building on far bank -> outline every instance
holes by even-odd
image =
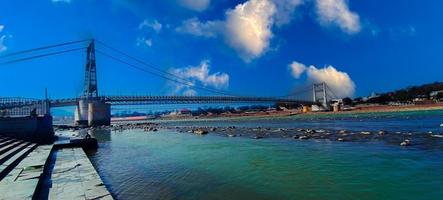
[[[435,100],[441,100],[439,101],[443,100],[443,90],[438,90],[440,91],[435,91],[431,92],[429,96],[430,96],[430,99]]]

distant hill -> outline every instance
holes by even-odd
[[[409,102],[416,98],[424,98],[429,99],[430,97],[430,93],[434,91],[443,90],[443,82],[433,82],[435,83],[431,83],[418,86],[412,86],[402,89],[391,92],[380,94],[377,97],[369,99],[367,102],[370,103],[377,103],[398,102]],[[355,100],[360,101],[361,101],[361,98]]]

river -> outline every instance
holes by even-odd
[[[93,134],[99,141],[99,147],[97,151],[87,153],[111,193],[118,199],[441,199],[443,195],[443,150],[439,148],[427,148],[403,147],[378,141],[360,142],[341,142],[326,140],[297,140],[286,138],[268,138],[257,140],[245,137],[225,137],[215,134],[201,136],[162,129],[157,132],[145,132],[141,130],[128,130],[121,132],[106,130],[98,131]],[[163,122],[171,126],[213,126],[278,127],[285,128],[294,127],[309,128],[344,129],[356,131],[405,131],[415,134],[424,134],[430,131],[436,134],[443,133],[443,128],[439,126],[443,121],[443,111],[426,111],[420,112],[386,113],[342,115],[302,116],[282,117],[278,118],[175,121]],[[443,138],[435,138],[435,142],[441,145]]]

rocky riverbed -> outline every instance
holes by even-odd
[[[404,147],[413,147],[431,149],[443,149],[443,135],[430,132],[421,133],[403,132],[390,132],[382,130],[376,131],[363,131],[341,130],[316,129],[294,128],[278,128],[256,127],[252,128],[246,127],[237,127],[233,126],[225,127],[181,126],[172,126],[155,123],[130,123],[126,124],[114,124],[110,126],[105,126],[90,128],[80,128],[68,126],[56,126],[55,131],[67,130],[83,132],[87,130],[109,129],[116,132],[127,130],[137,129],[142,130],[147,133],[153,133],[159,130],[169,130],[181,133],[200,135],[213,134],[219,135],[225,137],[244,137],[254,139],[279,138],[285,138],[293,140],[324,140],[340,142],[384,142],[391,145],[396,145]]]

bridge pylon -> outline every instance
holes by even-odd
[[[108,104],[100,98],[98,96],[97,73],[96,67],[95,52],[95,43],[92,39],[87,49],[86,62],[85,71],[84,90],[81,99],[77,103],[77,107],[75,111],[75,121],[76,125],[87,126],[93,126],[110,125],[111,117],[111,111],[110,104]]]
[[[321,108],[316,105],[313,105],[313,110],[330,110],[330,107],[327,96],[327,86],[325,82],[321,83],[315,84],[313,84],[313,102],[318,103],[323,108]],[[315,106],[317,106],[317,108],[314,109]]]

